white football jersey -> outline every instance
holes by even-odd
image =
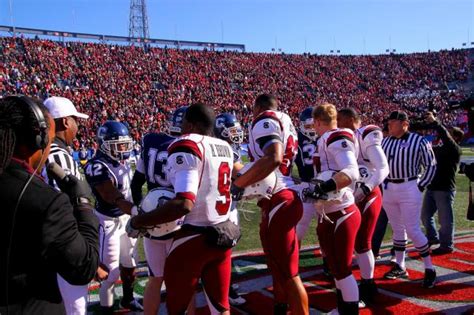
[[[297,132],[290,118],[287,114],[281,112],[270,110],[263,112],[255,118],[252,124],[249,128],[249,156],[251,161],[255,161],[263,157],[266,146],[276,142],[282,143],[284,154],[282,163],[275,171],[277,179],[277,183],[274,193],[287,188],[292,188],[295,184],[291,177],[292,167],[298,151],[298,139]]]
[[[338,172],[348,166],[346,165],[338,165],[336,157],[339,155],[354,154],[354,157],[357,157],[356,146],[354,134],[350,129],[342,128],[338,128],[326,132],[318,138],[317,145],[317,150],[314,156],[314,162],[316,173],[318,173],[329,170]],[[328,213],[345,208],[353,204],[354,200],[352,188],[344,193],[339,203],[325,207],[325,211]]]
[[[383,150],[381,145],[383,137],[382,131],[378,126],[372,125],[368,125],[355,130],[357,157],[359,166],[366,166],[366,171],[363,167],[358,169],[361,170],[360,176],[360,180],[372,189],[381,183],[386,175],[388,164]],[[370,148],[372,156],[375,160],[370,161],[369,154],[368,148]],[[374,156],[374,150],[380,154]],[[367,174],[363,174],[363,172],[367,172]]]
[[[356,144],[356,149],[358,154],[357,156],[359,165],[363,165],[367,166],[371,170],[375,170],[375,166],[371,162],[366,154],[367,150],[370,146],[376,145],[380,146],[383,138],[382,130],[378,126],[372,125],[367,125],[355,130],[355,136],[357,141]]]
[[[171,144],[168,149],[169,155],[166,168],[167,175],[174,188],[176,195],[181,196],[194,201],[194,206],[191,212],[185,217],[184,224],[189,224],[197,226],[210,226],[227,220],[230,216],[231,200],[230,190],[233,165],[233,152],[231,146],[226,142],[217,138],[194,134],[189,134],[180,137]]]

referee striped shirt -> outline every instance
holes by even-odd
[[[82,179],[82,175],[79,166],[67,149],[67,145],[65,143],[62,139],[56,137],[54,141],[51,145],[50,153],[47,160],[46,165],[52,162],[56,162],[64,170],[66,174],[71,174],[75,176],[79,179]],[[43,170],[43,176],[45,180],[49,185],[59,189],[56,183],[52,178],[48,178],[47,173]],[[46,170],[46,167],[43,169]]]
[[[387,179],[406,179],[414,177],[420,177],[418,185],[424,189],[431,181],[435,175],[436,167],[436,160],[430,144],[426,139],[418,134],[408,132],[399,138],[391,136],[384,138],[382,142],[382,146],[387,158],[389,166],[389,174]]]

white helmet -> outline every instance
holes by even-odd
[[[260,181],[246,187],[243,194],[243,199],[249,199],[258,198],[256,199],[265,198],[270,199],[272,195],[275,188],[277,182],[277,178],[274,172],[272,172],[265,178]],[[238,176],[243,174],[255,163],[251,162],[245,165],[238,173]]]
[[[144,212],[146,213],[151,211],[162,205],[175,197],[175,193],[173,191],[163,188],[156,188],[149,191],[147,195],[142,200],[138,210],[140,212]],[[161,237],[180,229],[182,225],[184,220],[184,216],[176,220],[166,223],[158,225],[148,229],[149,235],[153,237]]]
[[[339,190],[335,190],[327,193],[327,199],[324,200],[327,201],[341,201],[344,194],[350,189],[347,187],[345,187]],[[316,179],[313,181],[317,183],[320,182],[324,182],[332,178],[337,172],[332,170],[327,170],[317,174]]]

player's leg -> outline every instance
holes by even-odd
[[[136,277],[135,274],[137,250],[137,239],[128,237],[125,231],[125,226],[130,216],[124,214],[121,218],[121,222],[120,229],[121,227],[120,250],[120,275],[122,282],[123,296],[119,304],[124,308],[134,311],[143,311],[143,306],[135,299],[133,294],[135,281]]]
[[[271,204],[271,208],[264,220],[261,227],[264,233],[266,251],[268,259],[272,263],[275,275],[274,278],[286,291],[289,308],[292,314],[308,314],[308,300],[306,291],[298,274],[299,254],[299,247],[295,227],[301,218],[303,210],[301,201],[296,192],[289,190],[283,190],[272,197]]]
[[[316,215],[316,211],[313,203],[303,203],[303,212],[302,217],[298,223],[296,227],[296,232],[300,248],[304,237],[310,225],[311,221]]]
[[[143,306],[145,315],[155,315],[159,312],[161,301],[161,289],[163,281],[165,261],[172,243],[172,239],[166,240],[153,240],[145,237],[143,238],[145,254],[149,270],[149,277],[144,293]]]
[[[166,304],[169,315],[179,315],[184,314],[195,292],[204,265],[207,261],[209,255],[204,251],[207,247],[205,235],[197,234],[186,235],[180,231],[178,236],[175,237],[169,253],[165,263],[164,278],[167,293],[166,298]]]
[[[85,315],[87,312],[87,303],[88,285],[71,285],[58,274],[58,285],[63,301],[66,311],[66,315]]]
[[[217,248],[208,248],[207,250],[211,259],[205,265],[202,270],[201,277],[204,289],[211,315],[226,314],[230,314],[230,307],[228,299],[228,294],[230,285],[231,267],[231,249],[226,250]]]
[[[120,273],[119,268],[120,246],[120,232],[119,224],[117,219],[108,217],[98,213],[97,214],[100,224],[99,230],[100,246],[100,258],[103,265],[108,268],[109,272],[107,279],[101,282],[101,285],[99,291],[100,303],[103,313],[111,313],[114,301],[114,284],[119,278]]]
[[[361,224],[357,234],[355,246],[356,254],[361,274],[361,280],[359,290],[360,299],[366,303],[371,302],[375,296],[377,291],[374,280],[375,259],[371,248],[372,242],[372,237],[382,205],[382,198],[380,190],[377,186],[372,193],[366,198],[364,203],[360,205],[361,217]]]
[[[342,301],[338,307],[339,313],[351,313],[358,308],[359,297],[357,283],[352,273],[352,258],[354,250],[356,237],[360,226],[361,218],[360,212],[355,205],[353,205],[345,209],[344,213],[338,212],[336,217],[329,216],[334,223],[333,247],[335,255],[332,268],[333,274],[336,280],[336,286],[341,292]]]

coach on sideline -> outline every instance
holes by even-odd
[[[22,96],[0,99],[0,199],[2,203],[2,220],[0,220],[0,314],[65,314],[65,308],[58,288],[57,273],[71,284],[80,285],[86,284],[93,278],[99,263],[98,246],[98,221],[89,202],[90,190],[86,184],[69,175],[58,183],[66,194],[58,192],[46,184],[38,174],[47,159],[54,136],[55,123],[45,107],[40,101]]]
[[[428,141],[420,135],[408,131],[409,123],[407,114],[402,111],[393,111],[388,118],[389,136],[382,141],[382,147],[389,163],[389,174],[384,183],[383,205],[393,230],[393,241],[396,259],[396,263],[390,271],[385,274],[386,279],[408,278],[408,274],[405,267],[405,250],[407,242],[407,233],[422,257],[425,267],[425,274],[422,286],[426,288],[433,288],[436,278],[436,273],[431,261],[430,246],[426,237],[421,230],[420,221],[422,198],[422,192],[431,181],[436,171],[436,160],[432,149]]]

